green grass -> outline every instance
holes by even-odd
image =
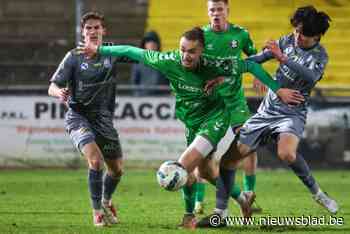
[[[216,230],[201,229],[193,232],[185,230],[177,230],[176,225],[180,222],[183,212],[183,205],[181,193],[164,191],[159,188],[156,182],[154,170],[127,169],[115,195],[114,199],[118,206],[121,223],[112,227],[97,229],[92,226],[92,219],[86,181],[86,170],[75,171],[65,170],[6,170],[0,172],[0,233],[123,233],[259,233],[350,233],[350,171],[316,171],[314,174],[323,188],[339,202],[341,209],[337,216],[344,219],[345,225],[339,226],[285,226],[281,227],[237,226]],[[279,171],[259,171],[257,179],[257,200],[265,212],[259,216],[301,216],[311,215],[315,217],[330,216],[327,212],[313,201],[305,188],[291,172],[278,170]],[[212,187],[207,190],[206,202],[206,211],[210,212],[214,205],[214,191]],[[237,206],[231,201],[231,215],[239,215]],[[237,181],[241,181],[241,173],[237,173]]]

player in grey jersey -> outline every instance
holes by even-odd
[[[278,82],[282,87],[299,90],[304,97],[305,101],[298,105],[293,106],[283,104],[270,90],[259,108],[257,113],[245,123],[240,132],[239,143],[240,151],[244,153],[255,151],[259,146],[267,142],[269,138],[277,140],[277,153],[279,158],[287,162],[289,166],[311,192],[315,200],[332,213],[336,213],[338,209],[337,203],[322,191],[312,175],[306,162],[300,153],[297,152],[298,144],[304,130],[304,126],[306,121],[307,107],[311,91],[316,84],[322,77],[328,60],[328,56],[325,49],[319,42],[321,38],[326,32],[329,26],[330,17],[325,13],[317,11],[313,6],[305,6],[297,9],[291,19],[291,23],[295,30],[292,34],[281,37],[278,41],[271,41],[267,42],[266,48],[260,53],[249,58],[250,60],[261,63],[274,58],[278,60],[280,64],[276,72],[275,77]]]
[[[58,98],[68,106],[68,111],[65,118],[65,126],[73,143],[85,157],[88,163],[88,182],[93,211],[93,221],[95,226],[104,226],[110,224],[117,223],[116,211],[111,200],[113,194],[119,182],[122,175],[122,152],[117,131],[113,126],[114,109],[116,93],[115,89],[116,77],[116,59],[111,57],[101,56],[96,56],[92,58],[88,58],[84,55],[78,54],[76,50],[71,50],[66,55],[51,79],[51,84],[48,91],[50,95]],[[104,17],[96,12],[89,12],[82,17],[81,26],[83,38],[86,44],[92,43],[101,46],[103,37],[106,31],[104,23]],[[107,171],[103,177],[103,161],[106,163]]]
[[[297,9],[291,19],[291,23],[295,29],[293,33],[283,37],[277,41],[269,41],[264,51],[247,59],[260,63],[274,58],[278,60],[280,64],[275,76],[280,85],[285,88],[289,88],[299,90],[304,98],[303,102],[295,106],[281,103],[279,99],[269,91],[269,92],[260,106],[257,113],[246,122],[240,130],[237,146],[238,153],[232,163],[237,165],[240,160],[257,150],[257,148],[273,139],[277,141],[277,151],[279,158],[287,162],[289,166],[311,192],[315,200],[333,214],[338,211],[338,207],[337,203],[322,191],[312,175],[308,166],[304,159],[297,151],[299,140],[302,135],[306,119],[306,108],[311,90],[322,77],[326,65],[328,61],[328,57],[325,50],[319,43],[320,39],[326,32],[329,27],[330,17],[323,12],[319,12],[312,6],[305,6]],[[206,216],[196,224],[203,227],[212,225],[211,220],[214,216]],[[217,79],[207,83],[206,88],[209,89],[221,82]],[[217,213],[215,218],[219,217]],[[232,145],[229,147],[236,147]]]

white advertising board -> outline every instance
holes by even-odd
[[[41,96],[1,96],[0,109],[0,158],[2,165],[6,162],[29,163],[34,160],[46,160],[53,163],[73,159],[79,157],[79,153],[74,148],[64,128],[64,106],[54,99],[49,97]],[[130,97],[118,97],[116,101],[117,105],[114,119],[114,123],[119,132],[125,159],[173,159],[178,157],[185,148],[186,144],[185,139],[184,129],[181,123],[175,119],[174,112],[174,98],[170,97],[146,97],[142,98]]]

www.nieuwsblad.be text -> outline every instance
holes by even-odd
[[[290,216],[275,216],[253,217],[248,218],[229,216],[223,219],[218,215],[213,214],[210,218],[210,226],[217,227],[223,224],[227,226],[244,225],[281,226],[339,226],[344,225],[344,217],[326,216],[304,216],[304,215],[296,217]]]

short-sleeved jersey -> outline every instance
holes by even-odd
[[[182,66],[181,61],[180,52],[178,51],[167,52],[147,51],[144,53],[143,62],[147,65],[163,73],[170,80],[170,87],[176,98],[176,116],[189,128],[197,126],[214,114],[221,111],[225,111],[226,107],[222,99],[212,97],[215,95],[208,96],[203,90],[207,80],[213,79],[220,75],[230,77],[229,81],[233,81],[229,85],[235,86],[235,79],[231,79],[231,77],[241,76],[241,73],[246,72],[247,68],[245,62],[239,59],[232,59],[219,62],[213,58],[207,56],[203,56],[196,70],[188,70]]]
[[[242,57],[242,52],[248,56],[255,54],[257,51],[253,42],[247,30],[239,26],[232,24],[228,24],[227,30],[222,32],[217,32],[213,31],[210,25],[207,25],[202,28],[204,32],[205,40],[205,47],[204,54],[215,57],[218,62],[227,60],[228,59],[236,59]],[[226,99],[225,102],[232,114],[231,118],[234,125],[236,121],[237,114],[244,110],[248,110],[245,96],[244,95],[244,91],[242,85],[242,76],[236,76],[235,78],[237,81],[234,86],[225,88],[224,95]],[[249,116],[249,113],[244,116]]]
[[[316,84],[322,77],[325,68],[328,61],[328,56],[323,46],[318,43],[313,47],[309,49],[302,49],[296,46],[293,34],[281,37],[278,41],[279,46],[283,53],[288,56],[289,59],[309,69],[317,76],[317,80],[313,82],[302,78],[296,71],[294,71],[285,64],[280,65],[277,70],[275,76],[277,81],[281,87],[299,90],[304,97],[306,101],[296,106],[289,106],[281,102],[274,92],[269,91],[259,110],[275,113],[297,115],[304,120],[306,120],[307,106],[311,91]]]
[[[245,29],[239,26],[231,24],[228,24],[227,30],[223,32],[217,32],[213,31],[210,25],[207,25],[202,28],[204,32],[205,40],[205,47],[204,54],[212,55],[218,58],[225,59],[229,59],[233,57],[237,57],[242,58],[242,52],[249,56],[257,53],[257,51],[253,42],[250,37],[249,32]]]
[[[115,99],[116,91],[115,93],[116,75],[116,58],[108,57],[99,55],[91,59],[87,59],[84,55],[76,53],[76,50],[71,50],[66,55],[60,64],[58,68],[50,80],[61,88],[66,87],[71,91],[71,95],[68,101],[69,107],[73,108],[78,107],[89,112],[96,112],[103,111],[114,112]]]

